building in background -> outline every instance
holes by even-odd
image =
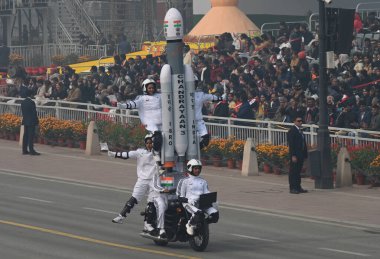
[[[9,46],[16,46],[25,45],[25,39],[28,38],[28,45],[35,44],[57,43],[58,44],[77,44],[85,37],[90,42],[96,43],[102,37],[106,37],[110,35],[125,34],[130,41],[140,42],[150,40],[162,39],[163,21],[166,12],[169,8],[174,7],[178,9],[183,15],[184,19],[185,33],[189,31],[193,26],[192,18],[193,16],[193,0],[79,0],[0,0],[0,40],[5,40]]]

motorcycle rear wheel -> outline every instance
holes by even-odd
[[[201,252],[205,250],[208,244],[209,240],[209,226],[208,224],[204,224],[197,234],[194,235],[189,238],[189,243],[192,249],[196,251]]]

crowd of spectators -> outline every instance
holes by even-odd
[[[138,94],[142,94],[141,86],[141,82],[149,76],[159,77],[161,64],[157,63],[159,59],[155,59],[150,56],[143,60],[140,55],[133,59],[125,60],[125,54],[115,57],[119,63],[114,66],[107,69],[103,66],[98,67],[94,66],[91,68],[90,73],[79,75],[69,66],[62,67],[62,73],[53,74],[49,78],[39,77],[27,77],[14,79],[14,84],[10,84],[7,95],[10,97],[19,97],[24,98],[28,88],[32,91],[37,104],[46,104],[50,100],[62,100],[70,102],[75,102],[90,103],[111,106],[115,106],[117,102],[134,99]],[[147,68],[148,64],[150,68]]]
[[[276,121],[283,122],[292,122],[295,117],[301,116],[305,124],[317,124],[319,120],[319,90],[318,37],[308,30],[307,26],[297,25],[290,29],[282,22],[277,38],[266,34],[251,39],[244,34],[237,37],[227,33],[217,38],[215,48],[193,55],[192,63],[200,79],[200,83],[208,87],[208,92],[227,96],[225,103],[221,102],[211,109],[213,115],[220,116],[231,116],[239,118]],[[335,55],[334,69],[329,69],[327,82],[328,98],[329,125],[344,128],[380,131],[380,116],[379,112],[380,98],[380,48],[380,42],[365,38],[362,47],[356,47],[354,52]],[[350,131],[341,131],[343,135]],[[355,37],[353,44],[357,43]]]
[[[295,117],[301,116],[305,124],[317,124],[319,120],[319,91],[318,38],[304,26],[296,25],[290,29],[282,22],[278,37],[267,34],[251,38],[244,34],[236,36],[227,32],[215,38],[215,47],[196,53],[186,45],[184,49],[184,63],[192,66],[196,75],[198,88],[210,93],[223,96],[225,101],[204,106],[204,114],[218,116],[284,122],[292,122]],[[139,56],[126,59],[124,53],[115,57],[115,66],[109,67],[107,71],[105,67],[93,67],[90,74],[79,76],[69,67],[64,67],[62,74],[53,76],[48,80],[30,78],[20,81],[10,95],[23,97],[23,88],[32,88],[35,92],[36,100],[41,102],[45,99],[65,100],[75,102],[89,102],[99,104],[114,105],[118,102],[134,99],[141,92],[141,82],[149,77],[159,81],[160,68],[167,62],[164,54],[157,57],[148,56],[143,59]],[[354,52],[335,55],[335,69],[329,69],[327,82],[328,96],[329,125],[344,128],[380,131],[379,99],[380,95],[380,42],[365,39],[362,48],[356,48]]]

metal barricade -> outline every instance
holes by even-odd
[[[380,2],[370,2],[368,3],[359,3],[356,7],[356,12],[359,13],[360,16],[363,21],[368,17],[370,13],[375,13],[375,17],[379,17],[380,13]]]
[[[12,0],[3,0],[1,1],[0,2],[0,11],[2,14],[3,15],[8,14],[6,15],[11,15],[15,13],[16,1]]]
[[[223,138],[234,137],[238,139],[244,140],[248,138],[252,138],[256,144],[262,144],[287,145],[287,135],[288,129],[294,124],[269,121],[247,120],[232,118],[228,118],[209,116],[204,116],[208,130],[213,138]],[[139,117],[123,110],[119,111],[114,107],[97,105],[86,103],[78,103],[50,100],[46,100],[45,105],[37,105],[37,111],[40,118],[52,116],[60,119],[81,121],[85,122],[102,120],[116,123],[129,124],[135,125],[140,123]],[[330,133],[330,140],[332,145],[347,146],[369,146],[375,148],[380,148],[380,132],[366,131],[364,130],[329,127]],[[18,98],[0,97],[0,114],[7,113],[12,113],[21,116],[20,104],[22,99]],[[317,143],[318,125],[302,125],[305,129],[304,134],[308,145],[315,147]],[[243,125],[235,125],[248,122],[251,126]]]
[[[319,24],[319,14],[317,13],[312,13],[309,18],[309,31],[314,32],[318,32],[317,29],[317,28]]]
[[[269,33],[274,36],[278,36],[280,22],[275,22],[277,23],[266,23],[262,24],[261,28],[260,29],[262,34],[265,33]],[[307,21],[292,21],[290,22],[286,22],[287,26],[288,24],[290,28],[296,24],[305,24],[309,29],[309,25]]]
[[[62,55],[66,56],[70,54],[75,54],[79,56],[88,56],[96,58],[102,57],[107,55],[107,45],[91,45],[85,46],[77,44],[45,44],[41,45],[10,46],[11,53],[15,53],[23,57],[23,64],[25,67],[38,66],[46,66],[52,64],[52,57],[58,55]]]

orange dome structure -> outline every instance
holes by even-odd
[[[211,4],[212,8],[198,23],[189,33],[188,36],[192,37],[193,36],[197,37],[207,35],[217,35],[221,34],[225,32],[236,33],[247,33],[255,31],[260,31],[258,27],[238,8],[238,0],[211,0]]]

